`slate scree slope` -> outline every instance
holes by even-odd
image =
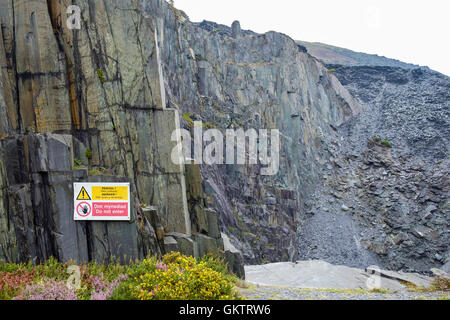
[[[425,68],[348,65],[327,66],[286,35],[274,32],[259,34],[243,30],[237,21],[231,28],[210,22],[191,23],[185,13],[160,0],[24,1],[0,0],[0,259],[14,262],[32,260],[37,263],[53,256],[61,260],[109,262],[112,257],[123,261],[175,250],[198,257],[211,251],[223,255],[236,273],[243,276],[243,264],[314,259],[360,267],[377,264],[386,268],[426,271],[433,266],[441,267],[448,255],[449,192],[448,188],[449,78]],[[278,129],[280,133],[279,172],[273,176],[261,176],[259,165],[176,165],[170,160],[171,152],[177,141],[171,141],[171,133],[178,128],[192,129],[192,123],[198,119],[207,127],[223,130],[237,128]],[[132,187],[132,218],[130,222],[73,222],[73,182],[130,182]],[[81,29],[68,30],[66,9],[70,3],[81,8]],[[376,135],[391,142],[392,149],[371,139]]]

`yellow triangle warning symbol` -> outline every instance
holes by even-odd
[[[78,194],[77,200],[91,200],[91,198],[84,187],[82,187],[82,189],[80,191],[79,196]]]

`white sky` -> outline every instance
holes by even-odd
[[[239,20],[242,28],[261,33],[273,30],[287,34],[294,39],[312,42],[320,42],[362,52],[380,55],[410,63],[428,66],[433,69],[450,76],[450,0],[281,0],[174,0],[176,7],[186,12],[192,22],[207,20],[230,26],[234,20]]]

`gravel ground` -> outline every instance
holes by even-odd
[[[395,291],[372,292],[358,289],[315,289],[276,287],[249,285],[249,288],[241,288],[240,291],[243,297],[248,300],[450,300],[450,292],[412,292],[407,290]]]

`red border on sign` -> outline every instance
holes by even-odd
[[[91,205],[89,203],[85,202],[82,202],[77,205],[76,210],[77,213],[80,217],[85,218],[89,216],[91,214],[92,210]],[[85,215],[81,215],[78,210],[78,208],[82,205],[85,204],[88,206],[89,210],[89,212]]]
[[[127,202],[94,202],[93,205],[93,212],[92,216],[95,217],[128,217],[129,213],[129,209],[128,204]],[[107,213],[103,213],[104,210],[109,210],[109,212]]]

